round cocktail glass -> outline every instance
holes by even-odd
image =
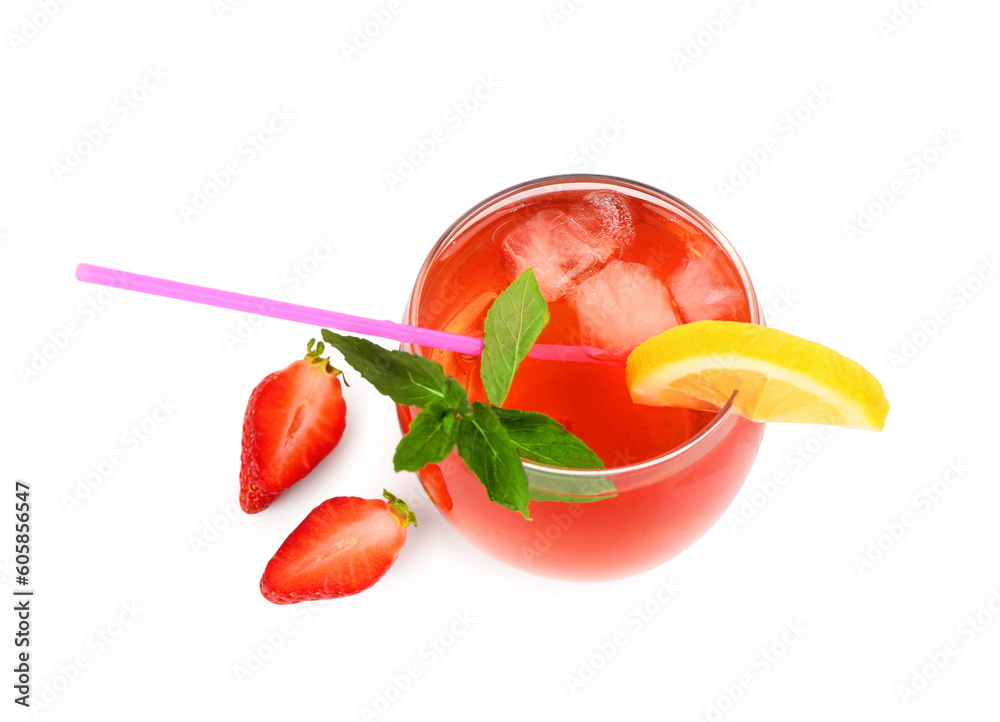
[[[763,425],[743,418],[729,405],[716,412],[628,407],[623,367],[612,363],[583,364],[529,359],[523,363],[505,406],[549,413],[597,450],[609,468],[598,470],[564,469],[524,460],[531,493],[530,520],[489,500],[485,489],[455,451],[439,464],[430,464],[417,474],[435,505],[462,535],[486,553],[513,566],[548,577],[581,580],[605,580],[631,576],[662,564],[692,544],[720,518],[746,479],[763,435]],[[744,265],[725,237],[700,213],[673,196],[640,183],[608,176],[567,175],[538,179],[514,186],[482,201],[455,222],[432,249],[417,278],[404,319],[410,324],[481,337],[486,312],[495,295],[532,259],[547,278],[539,280],[549,299],[552,319],[540,341],[593,345],[617,325],[632,333],[635,327],[613,318],[594,322],[594,304],[572,302],[589,277],[589,292],[602,281],[601,269],[616,264],[616,288],[621,288],[620,273],[646,263],[652,272],[630,276],[629,298],[640,298],[647,288],[664,288],[678,278],[665,311],[682,323],[698,320],[699,309],[719,310],[690,297],[705,282],[707,263],[727,286],[701,288],[707,299],[729,299],[725,319],[761,323],[758,301]],[[404,344],[402,348],[434,359],[468,388],[471,398],[485,401],[479,376],[479,358]],[[553,232],[545,243],[559,243],[567,220],[590,256],[553,259],[523,246],[525,234]],[[621,235],[621,248],[607,249],[594,223]],[[397,409],[404,433],[418,409],[401,406]],[[632,442],[647,451],[645,458],[635,458]],[[638,257],[641,264],[616,259]],[[649,280],[655,273],[668,283]],[[622,226],[623,215],[634,228]]]

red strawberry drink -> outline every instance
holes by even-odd
[[[605,364],[526,359],[518,370],[504,407],[547,413],[588,444],[603,460],[607,470],[564,470],[525,461],[532,493],[530,520],[489,500],[484,488],[455,452],[418,473],[435,505],[464,536],[490,555],[529,571],[551,577],[600,580],[628,576],[656,566],[688,547],[720,517],[746,478],[764,429],[727,409],[718,412],[635,405],[628,396],[623,361],[628,352],[644,340],[678,324],[704,319],[759,322],[758,303],[744,265],[725,239],[701,214],[667,194],[634,182],[599,176],[563,176],[533,181],[505,191],[481,203],[457,221],[432,250],[417,279],[405,320],[411,325],[482,337],[487,310],[500,293],[524,270],[532,267],[552,316],[538,342],[585,346]],[[436,360],[467,389],[471,400],[485,401],[479,357],[405,344],[403,348]],[[401,405],[398,412],[405,430],[417,410]]]

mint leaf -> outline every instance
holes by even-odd
[[[581,440],[552,418],[543,414],[495,407],[495,411],[521,458],[553,466],[577,469],[604,469],[603,461]],[[542,471],[529,472],[529,498],[534,501],[552,501],[582,503],[598,501],[616,496],[617,492],[612,480],[605,476],[589,477],[575,477]]]
[[[323,340],[338,350],[349,364],[382,394],[388,396],[397,404],[426,408],[435,401],[460,410],[465,405],[466,391],[453,377],[446,377],[440,364],[414,354],[396,350],[388,350],[374,343],[362,338],[337,334],[327,329],[322,329]]]
[[[585,443],[552,418],[545,414],[500,408],[494,408],[495,413],[508,434],[518,453],[522,458],[554,466],[579,469],[597,469],[604,468],[604,462]]]
[[[529,492],[526,474],[518,454],[505,429],[498,419],[494,409],[480,402],[473,402],[470,414],[462,416],[458,436],[458,452],[467,465],[485,486],[489,499],[520,513],[530,520],[528,510]]]
[[[435,401],[416,416],[411,423],[409,431],[397,445],[393,460],[395,471],[418,471],[428,464],[440,462],[452,451],[457,441],[459,426],[459,418],[455,410]]]
[[[517,369],[548,322],[549,314],[547,304],[539,288],[533,270],[528,268],[493,302],[486,316],[481,369],[481,375],[489,402],[498,406],[506,399]]]

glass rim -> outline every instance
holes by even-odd
[[[428,253],[418,275],[417,283],[411,293],[406,322],[413,322],[409,317],[415,310],[417,304],[413,303],[422,287],[421,280],[443,246],[472,218],[498,201],[533,186],[549,187],[563,183],[601,183],[641,191],[678,208],[691,217],[701,228],[726,254],[735,267],[747,298],[752,323],[761,323],[759,304],[754,287],[741,257],[726,237],[707,217],[680,198],[648,184],[617,176],[600,174],[572,173],[540,177],[515,184],[491,195],[473,206],[448,227]],[[642,471],[673,461],[701,445],[733,416],[738,414],[734,405],[735,391],[725,405],[718,410],[712,420],[696,434],[681,444],[656,457],[625,466],[608,468],[584,469],[562,467],[521,459],[526,470],[581,479],[627,474]]]

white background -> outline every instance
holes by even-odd
[[[380,694],[379,719],[999,719],[995,686],[1000,664],[1000,579],[996,440],[996,256],[998,7],[991,2],[695,2],[478,3],[438,0],[353,3],[223,3],[36,2],[9,0],[1,12],[0,273],[3,398],[1,592],[10,600],[14,479],[32,484],[33,692],[45,718],[169,719],[307,714],[316,719],[367,719]],[[884,434],[771,425],[748,483],[724,519],[679,558],[636,579],[588,585],[547,581],[504,567],[467,545],[429,504],[412,475],[393,475],[390,459],[397,436],[393,407],[361,381],[348,390],[348,431],[333,456],[265,513],[250,517],[237,511],[240,427],[248,393],[264,375],[299,356],[313,329],[267,319],[234,346],[244,315],[135,294],[110,295],[73,279],[75,264],[89,262],[381,318],[398,319],[420,262],[440,233],[473,203],[515,182],[571,170],[632,177],[676,194],[709,216],[733,242],[749,268],[771,324],[827,344],[863,363],[882,380],[892,407]],[[420,518],[397,564],[380,584],[360,596],[304,608],[272,606],[256,590],[263,566],[291,528],[321,499],[340,494],[375,496],[385,486],[411,500]],[[252,162],[238,150],[277,110],[295,117]],[[196,216],[181,211],[233,159],[243,171]],[[12,706],[13,616],[8,613],[2,645],[5,720]],[[67,155],[105,120],[100,142],[71,168]],[[336,249],[315,260],[318,237]],[[913,524],[883,537],[907,513]],[[294,269],[311,269],[295,288]]]

